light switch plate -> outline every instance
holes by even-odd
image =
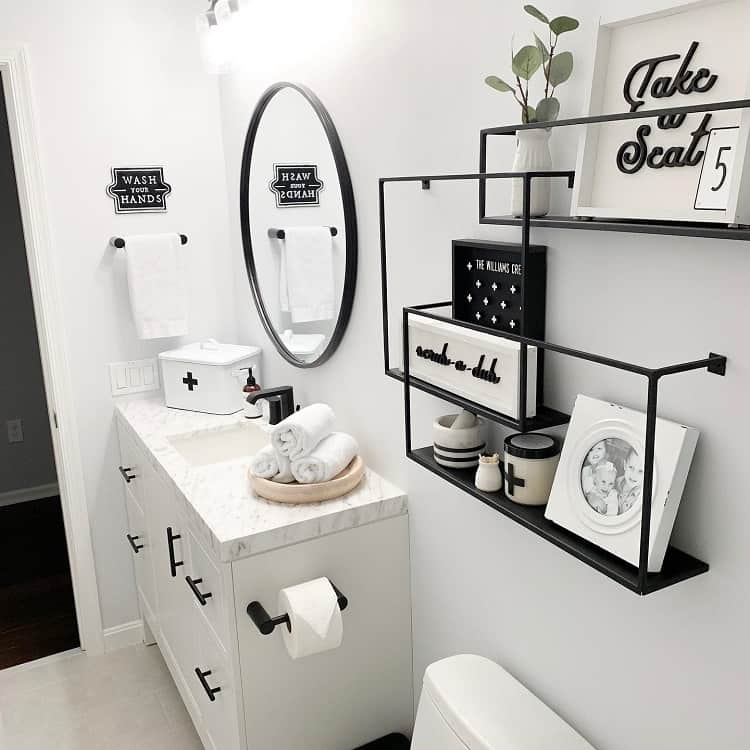
[[[150,391],[159,390],[160,386],[158,364],[156,359],[144,359],[144,360],[121,362],[109,364],[111,387],[112,396],[118,396]]]

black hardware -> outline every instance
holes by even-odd
[[[355,750],[409,750],[410,746],[410,742],[408,738],[401,734],[393,733],[358,748]]]
[[[202,593],[197,586],[203,582],[203,578],[194,579],[190,576],[186,576],[185,580],[189,586],[196,598],[202,606],[207,606],[207,600],[212,597],[212,592]]]
[[[262,389],[249,394],[246,399],[247,403],[254,405],[257,401],[265,399],[269,404],[269,423],[273,425],[278,423],[295,412],[294,404],[293,387],[289,385],[272,388]]]
[[[429,179],[422,179],[421,184],[422,190],[430,190],[431,188],[431,183]]]
[[[166,531],[168,547],[170,571],[173,578],[175,578],[177,574],[176,568],[184,565],[184,561],[176,561],[174,546],[174,540],[180,540],[182,535],[173,533],[172,527],[167,527]]]
[[[117,249],[121,249],[126,247],[126,242],[124,238],[120,237],[112,237],[109,244]],[[184,234],[180,234],[180,240],[182,245],[186,245],[188,241],[188,237]]]
[[[195,668],[195,672],[210,701],[212,702],[216,701],[215,694],[221,692],[221,687],[213,688],[212,689],[205,678],[212,675],[212,670],[205,671],[201,671],[200,668]]]
[[[270,635],[278,625],[285,624],[289,632],[291,632],[291,623],[288,613],[275,617],[271,617],[261,603],[257,601],[253,601],[248,605],[246,610],[248,615],[262,635]],[[337,596],[337,599],[340,610],[343,611],[348,607],[348,598],[328,579]]]
[[[268,236],[273,239],[285,240],[286,236],[286,233],[284,229],[272,228],[268,228]],[[338,234],[338,229],[334,226],[329,227],[331,236],[336,237]]]
[[[381,258],[381,280],[385,373],[403,381],[406,457],[439,475],[637,593],[644,595],[708,571],[708,565],[672,547],[668,548],[661,574],[648,573],[650,518],[654,472],[654,452],[659,380],[664,376],[701,369],[720,375],[725,374],[727,357],[712,352],[706,358],[655,368],[647,367],[534,339],[528,336],[525,297],[527,262],[532,222],[530,214],[532,180],[541,177],[566,177],[570,188],[573,184],[574,172],[489,172],[467,174],[389,177],[379,179],[379,199]],[[543,519],[543,510],[532,518],[518,511],[519,506],[506,498],[503,493],[482,493],[466,478],[473,473],[438,466],[432,455],[432,447],[414,450],[412,446],[411,411],[411,391],[416,388],[523,432],[566,422],[570,418],[540,405],[535,419],[526,416],[527,358],[529,346],[640,375],[648,380],[648,393],[646,415],[645,456],[639,562],[636,568],[572,534]],[[402,340],[403,374],[390,366],[385,201],[385,183],[390,182],[421,182],[425,180],[478,180],[480,189],[480,222],[484,216],[485,184],[487,180],[516,178],[523,181],[523,216],[512,222],[522,227],[521,260],[524,276],[521,288],[521,313],[518,334],[495,330],[467,321],[451,320],[449,314],[440,316],[430,310],[451,307],[451,301],[402,308]],[[518,342],[520,346],[518,417],[516,420],[438,387],[410,376],[409,363],[410,344],[408,322],[411,315],[444,321],[448,319],[455,326]],[[612,119],[633,119],[637,117],[700,111],[700,106],[646,113],[630,113]],[[750,99],[724,106],[708,105],[702,111],[750,107]],[[486,169],[486,131],[482,131],[483,139],[480,148],[481,169]],[[538,123],[517,127],[524,130],[539,127]],[[495,129],[493,133],[509,134],[512,129]],[[558,124],[577,124],[578,121],[558,121]],[[687,233],[687,225],[679,224],[680,231]],[[583,117],[582,122],[604,121]]]
[[[129,474],[132,470],[132,468],[128,467],[119,466],[118,469],[124,479],[128,484],[138,476]]]
[[[254,300],[265,330],[284,359],[296,367],[309,368],[321,365],[331,357],[341,342],[350,317],[355,293],[358,261],[358,238],[356,212],[352,183],[342,144],[329,113],[315,93],[303,85],[287,82],[277,82],[269,87],[262,95],[256,106],[249,125],[243,150],[240,184],[240,214],[242,238],[246,267]],[[262,117],[273,97],[286,89],[293,89],[306,98],[315,111],[325,131],[334,159],[343,203],[346,243],[346,254],[344,280],[341,304],[334,329],[323,352],[310,362],[296,358],[282,341],[266,308],[258,281],[250,228],[250,176],[252,164],[253,150]]]
[[[144,544],[136,544],[136,541],[140,539],[140,536],[133,536],[128,533],[126,537],[132,548],[134,553],[138,554],[140,550],[144,548]]]

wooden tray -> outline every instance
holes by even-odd
[[[296,504],[314,503],[337,498],[353,490],[359,484],[364,474],[365,466],[361,456],[356,456],[344,470],[331,480],[322,483],[302,484],[295,482],[287,484],[275,482],[256,476],[249,470],[248,474],[251,485],[256,494],[267,500],[281,503]]]

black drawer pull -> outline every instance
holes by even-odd
[[[267,635],[272,634],[276,626],[284,624],[291,633],[291,622],[288,613],[272,618],[260,602],[254,601],[247,606],[246,612],[258,629],[262,635]],[[336,594],[339,607],[342,612],[348,607],[348,598],[328,579]]]
[[[177,567],[182,566],[185,561],[175,561],[174,540],[182,539],[180,534],[174,534],[171,527],[167,527],[166,531],[167,535],[168,548],[170,569],[171,575],[174,579],[177,575]]]
[[[126,534],[126,537],[132,548],[134,553],[138,554],[140,550],[144,548],[144,544],[136,544],[136,541],[140,539],[141,537],[137,535],[133,536],[129,534]]]
[[[132,475],[128,472],[132,472],[132,468],[128,467],[119,466],[118,469],[124,479],[125,479],[126,483],[130,483],[133,479],[137,478],[136,475]]]
[[[215,688],[211,688],[205,678],[211,675],[213,671],[209,670],[204,672],[199,669],[201,668],[196,668],[194,670],[210,701],[216,701],[215,694],[222,691],[220,687]]]
[[[202,593],[197,586],[203,582],[203,578],[194,579],[187,575],[185,579],[196,598],[202,606],[206,606],[208,599],[212,597],[212,592]]]

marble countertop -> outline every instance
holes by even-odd
[[[120,422],[150,456],[154,469],[175,488],[177,497],[194,528],[219,561],[227,562],[406,513],[407,499],[403,492],[368,468],[362,481],[356,489],[338,499],[308,505],[286,505],[267,501],[254,494],[247,477],[250,457],[201,466],[191,466],[169,442],[169,437],[225,428],[247,423],[242,413],[226,416],[205,414],[166,408],[161,398],[142,398],[117,403],[116,409]]]

